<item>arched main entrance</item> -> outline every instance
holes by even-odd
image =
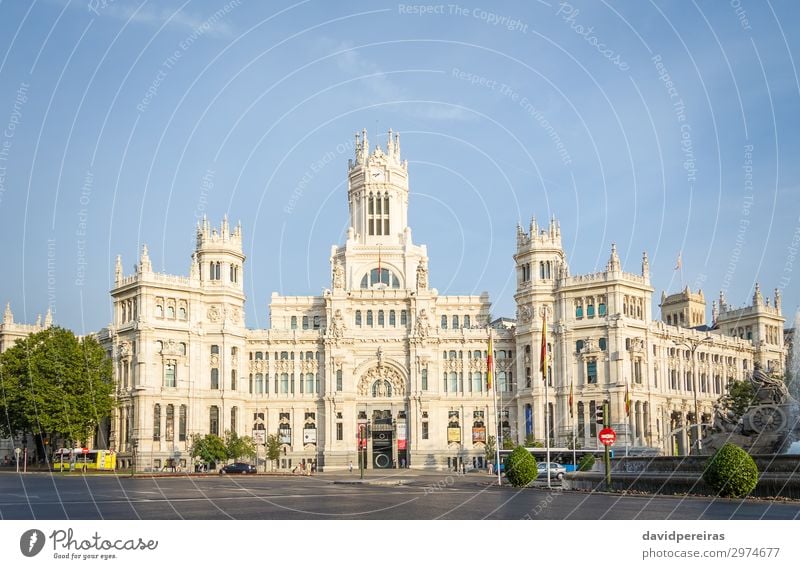
[[[393,468],[393,452],[394,430],[391,410],[373,410],[371,433],[372,431],[372,449],[371,464],[373,468],[378,469]]]

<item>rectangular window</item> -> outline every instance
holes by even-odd
[[[153,433],[153,441],[160,441],[161,427],[161,408],[160,404],[154,404]]]
[[[176,387],[176,363],[171,361],[164,364],[164,387]]]
[[[428,390],[428,370],[427,368],[423,368],[421,372],[421,389],[424,391]]]
[[[166,412],[166,420],[165,439],[168,441],[173,441],[174,437],[174,406],[171,404],[167,405]]]
[[[305,330],[309,329],[309,317],[307,316],[303,316],[302,319],[302,329]]]
[[[211,372],[210,389],[219,389],[219,368],[212,368]]]
[[[426,420],[421,423],[421,438],[426,441],[429,437],[429,424]]]
[[[343,388],[343,373],[341,369],[340,369],[336,371],[336,391],[342,392]]]
[[[589,384],[593,384],[597,383],[597,364],[596,360],[591,360],[587,362],[587,381]]]
[[[237,388],[237,384],[236,379],[237,371],[235,370],[231,370],[231,390],[235,391]]]
[[[400,324],[403,326],[407,326],[407,311],[405,310],[401,310],[400,320]]]
[[[336,425],[336,440],[338,441],[342,441],[343,439],[343,425],[341,422],[337,422]]]

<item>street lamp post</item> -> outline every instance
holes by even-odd
[[[132,449],[131,473],[131,477],[135,477],[136,461],[136,452],[138,444],[138,440],[134,438],[131,443]]]
[[[692,365],[692,380],[694,408],[695,432],[698,452],[702,449],[701,436],[701,421],[699,413],[697,386],[698,378],[697,376],[696,351],[699,346],[712,340],[709,335],[700,340],[692,338],[688,338],[680,340],[673,340],[674,345],[681,345],[690,348]],[[688,452],[691,454],[691,447]]]

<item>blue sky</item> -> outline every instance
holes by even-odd
[[[749,303],[756,280],[769,298],[781,287],[788,324],[800,303],[800,200],[798,162],[800,83],[797,70],[800,18],[793,2],[531,2],[427,4],[377,2],[131,1],[0,1],[0,225],[5,246],[0,301],[10,301],[17,320],[31,321],[51,305],[58,323],[82,332],[100,329],[110,321],[109,294],[117,253],[130,273],[143,243],[148,243],[155,270],[187,274],[198,215],[242,221],[245,238],[248,327],[267,327],[269,294],[318,294],[329,285],[329,246],[343,241],[347,223],[346,170],[354,132],[367,127],[372,142],[384,143],[388,127],[400,132],[411,175],[410,221],[415,242],[428,244],[432,285],[447,294],[491,293],[495,315],[513,315],[515,225],[557,215],[573,275],[603,269],[615,241],[626,270],[638,273],[643,249],[649,253],[656,306],[662,290],[702,287],[709,302],[723,289],[731,305]],[[285,207],[307,171],[311,179],[289,213]],[[682,250],[682,274],[673,268]]]

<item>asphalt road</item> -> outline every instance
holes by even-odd
[[[800,519],[800,503],[698,498],[631,496],[569,492],[544,488],[516,489],[491,485],[487,475],[401,474],[359,485],[357,475],[321,475],[313,477],[252,476],[158,477],[96,476],[0,473],[0,519],[37,519],[202,519],[468,519],[636,519],[661,520]],[[398,477],[404,481],[402,486],[393,483]]]

